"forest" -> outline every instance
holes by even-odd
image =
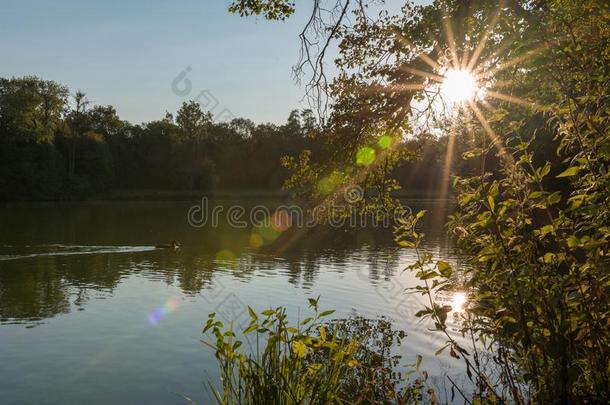
[[[258,124],[246,119],[235,119],[228,123],[216,123],[196,102],[185,102],[175,114],[168,114],[160,120],[137,125],[122,120],[112,106],[91,106],[82,91],[71,95],[66,87],[54,82],[32,77],[0,79],[0,140],[1,144],[0,195],[2,200],[44,200],[79,199],[101,195],[113,189],[201,190],[209,191],[216,188],[273,190],[281,187],[284,174],[279,164],[280,156],[316,146],[309,134],[315,131],[316,123],[311,111],[293,111],[284,125]]]
[[[314,160],[326,160],[334,152],[326,143],[317,115],[310,109],[292,111],[283,125],[269,123],[257,124],[246,118],[236,118],[229,122],[214,122],[211,114],[194,101],[184,102],[179,110],[158,120],[138,125],[122,120],[113,106],[90,105],[85,94],[79,91],[72,94],[64,85],[35,77],[0,79],[0,200],[65,200],[122,196],[128,198],[146,196],[146,190],[163,190],[175,192],[192,192],[244,191],[265,192],[281,190],[291,172],[282,163],[282,157],[295,157],[305,150],[310,151]],[[434,195],[442,178],[442,161],[448,137],[422,133],[407,140],[403,148],[418,158],[407,161],[392,169],[392,173],[399,181],[401,191],[409,194]],[[453,168],[456,174],[467,173],[470,168],[464,163]],[[465,151],[469,145],[464,141],[458,147]]]

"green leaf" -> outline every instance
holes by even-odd
[[[399,242],[398,240],[398,245],[405,248],[411,248],[415,247],[415,243],[408,241],[404,240],[400,240]]]
[[[442,347],[435,352],[435,356],[437,356],[443,352],[450,344],[446,344],[446,345]]]
[[[440,273],[443,277],[448,278],[451,276],[452,272],[451,266],[448,263],[444,261],[438,261],[437,263],[437,267]]]
[[[561,201],[561,193],[559,192],[555,192],[548,196],[548,203],[551,205],[555,204]]]
[[[551,253],[545,253],[543,257],[543,262],[546,264],[550,264],[554,262],[556,255],[557,254]]]
[[[492,196],[488,196],[487,199],[490,209],[493,212],[495,209],[495,202]]]
[[[309,318],[305,318],[302,322],[301,320],[301,325],[304,325],[312,321],[314,319],[311,317],[307,317]]]
[[[545,166],[539,170],[538,175],[539,173],[540,178],[542,178],[544,177],[550,172],[551,166],[549,162],[546,162]]]
[[[580,241],[579,238],[574,235],[570,235],[567,240],[568,246],[569,247],[571,248],[576,247],[580,245]]]
[[[416,313],[415,316],[419,318],[432,313],[432,312],[428,307],[427,309],[421,310]]]
[[[567,169],[555,177],[558,177],[556,178],[570,177],[578,174],[578,173],[581,169],[581,168],[577,166],[574,166]]]
[[[214,324],[213,319],[209,319],[206,324],[203,330],[203,333],[207,332]]]
[[[327,310],[322,312],[318,315],[321,317],[324,317],[332,314],[336,311],[334,310]]]
[[[552,224],[548,224],[550,225],[546,225],[541,228],[540,229],[540,234],[541,236],[545,236],[547,234],[552,233],[554,232],[554,228]]]
[[[431,271],[420,271],[416,273],[416,277],[422,281],[434,278],[438,276],[438,272],[437,274],[435,271],[429,270]]]

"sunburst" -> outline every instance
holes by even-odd
[[[433,132],[446,133],[448,139],[442,171],[443,176],[439,191],[444,200],[449,191],[449,182],[455,146],[456,126],[463,116],[473,117],[478,122],[485,135],[496,150],[499,157],[506,165],[512,165],[514,161],[512,155],[508,152],[485,116],[484,111],[493,113],[496,109],[492,102],[518,105],[537,111],[543,111],[544,107],[511,94],[504,93],[515,85],[511,79],[501,82],[496,79],[498,73],[518,65],[545,48],[540,47],[507,60],[500,61],[513,42],[509,37],[485,58],[481,57],[501,17],[505,1],[501,0],[497,9],[488,19],[485,30],[478,39],[476,46],[471,47],[465,46],[460,56],[452,28],[452,18],[447,15],[442,21],[447,52],[440,50],[435,53],[441,57],[434,59],[430,57],[431,53],[423,52],[416,56],[429,67],[430,71],[403,66],[401,70],[411,73],[413,78],[421,78],[414,83],[392,84],[392,90],[418,92],[423,93],[423,99],[416,97],[410,106],[413,112],[411,126],[426,131],[430,131],[429,119],[440,123],[436,129],[432,128]],[[397,34],[399,41],[413,47],[409,40]],[[451,124],[447,130],[447,118]]]
[[[484,96],[484,88],[480,86],[475,75],[471,71],[460,69],[447,69],[443,75],[444,78],[440,86],[440,95],[446,102],[452,105],[464,103]]]
[[[389,94],[395,92],[424,93],[424,97],[434,97],[433,101],[424,103],[427,109],[426,113],[439,116],[442,121],[448,118],[457,123],[461,115],[468,115],[475,118],[492,145],[496,148],[499,157],[507,164],[514,164],[514,158],[505,148],[481,109],[492,112],[496,109],[491,103],[491,99],[501,102],[514,104],[540,111],[543,107],[532,102],[500,91],[513,85],[512,80],[500,82],[494,77],[500,72],[517,65],[545,48],[537,48],[519,56],[498,63],[498,59],[510,48],[512,42],[509,37],[483,60],[481,56],[502,14],[505,0],[501,0],[495,13],[489,17],[485,30],[478,39],[477,45],[470,51],[467,46],[460,57],[456,44],[456,39],[451,26],[452,18],[447,15],[443,20],[443,28],[448,52],[437,51],[438,58],[430,57],[431,53],[422,52],[414,57],[423,62],[430,70],[424,70],[420,67],[404,66],[399,69],[411,74],[415,81],[371,86],[366,92],[381,92]],[[440,189],[441,197],[446,197],[449,191],[449,181],[455,146],[456,126],[451,125],[447,133],[448,139],[445,158],[443,164],[443,179]],[[357,184],[381,161],[394,149],[394,145],[378,155],[376,161],[368,167],[362,169],[353,177],[353,183]],[[415,45],[398,32],[395,39],[404,47],[414,49]],[[326,199],[325,203],[336,198],[338,191]],[[472,131],[471,122],[466,122],[467,128]],[[434,48],[439,49],[438,40]],[[461,301],[455,306],[460,307]]]

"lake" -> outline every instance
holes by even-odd
[[[420,297],[403,293],[404,289],[415,285],[414,276],[401,270],[414,260],[414,252],[394,246],[390,229],[304,234],[299,240],[280,251],[257,247],[264,238],[252,236],[252,229],[231,227],[224,221],[199,227],[190,225],[186,214],[196,202],[88,202],[80,203],[4,204],[0,215],[0,402],[4,404],[31,403],[54,404],[77,403],[186,403],[185,396],[198,403],[210,403],[206,385],[217,377],[214,353],[200,342],[207,337],[201,333],[209,312],[216,312],[221,319],[234,319],[237,325],[248,323],[246,304],[259,311],[282,304],[295,318],[307,313],[307,298],[320,296],[321,307],[336,309],[335,317],[362,316],[372,318],[386,316],[407,335],[399,349],[405,364],[414,363],[416,354],[424,355],[424,368],[441,380],[445,372],[462,376],[461,365],[447,356],[433,357],[444,339],[426,330],[426,325],[413,318],[420,307]],[[458,267],[461,261],[441,227],[446,203],[439,200],[411,200],[406,203],[415,210],[425,208],[431,211],[424,225],[427,250]],[[158,244],[171,242],[174,238],[183,244],[180,250],[154,248]],[[265,204],[271,206],[279,202],[247,199],[243,205]],[[237,204],[235,200],[210,200],[214,206]]]

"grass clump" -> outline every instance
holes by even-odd
[[[309,299],[313,314],[293,326],[288,322],[285,308],[268,309],[258,314],[249,307],[251,321],[248,327],[242,332],[244,336],[256,334],[254,341],[247,349],[230,324],[227,328],[214,314],[210,314],[204,332],[212,331],[216,341],[206,344],[215,350],[221,377],[220,386],[210,385],[216,402],[223,405],[244,404],[317,404],[370,403],[403,403],[410,402],[420,396],[421,387],[401,386],[401,375],[392,371],[401,357],[392,354],[391,348],[405,336],[403,332],[393,330],[390,323],[386,319],[372,320],[361,318],[327,321],[333,310],[320,311],[317,299]]]

